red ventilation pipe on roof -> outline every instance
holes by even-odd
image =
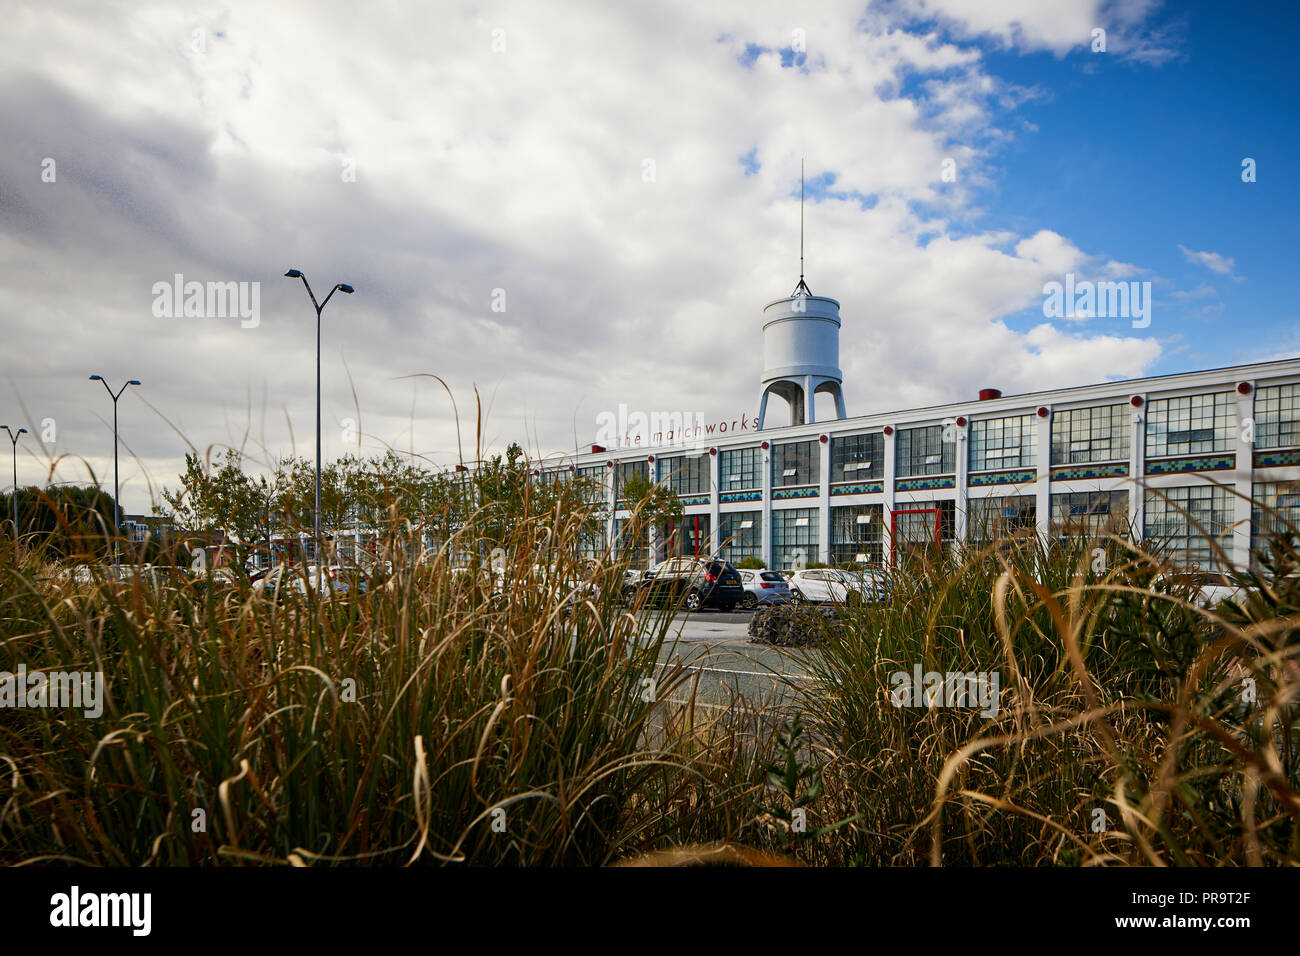
[[[995,388],[984,388],[979,391],[979,400],[983,401],[995,399],[1002,397],[1002,394],[1000,390]]]

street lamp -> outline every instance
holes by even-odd
[[[7,424],[1,427],[8,433],[12,443],[13,459],[13,482],[12,507],[14,538],[16,544],[18,537],[17,506],[17,485],[16,462],[16,444],[19,436],[28,430],[20,427],[15,434]]]
[[[89,380],[98,380],[103,384],[113,401],[114,415],[114,470],[115,482],[114,505],[114,551],[115,567],[120,569],[120,549],[119,536],[121,523],[119,498],[120,490],[118,464],[118,425],[117,404],[120,397],[129,386],[140,386],[141,382],[137,380],[130,380],[115,394],[102,375],[90,375]]]
[[[321,340],[321,315],[325,306],[336,291],[341,291],[347,294],[354,294],[354,287],[346,284],[336,284],[322,301],[318,302],[305,276],[300,270],[290,269],[285,273],[285,277],[302,279],[317,314],[316,387],[316,454],[315,477],[315,543],[317,564],[321,562],[322,543],[320,526],[321,520],[321,360],[320,356]]]

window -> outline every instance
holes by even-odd
[[[772,484],[773,488],[816,484],[819,480],[819,466],[820,454],[817,440],[772,445]]]
[[[896,478],[926,475],[947,474],[955,472],[955,441],[944,441],[945,425],[936,425],[918,428],[901,429],[897,432],[896,451]]]
[[[1052,535],[1060,540],[1081,536],[1093,538],[1106,534],[1124,534],[1128,527],[1128,491],[1113,491],[1109,492],[1086,492],[1055,494],[1051,495],[1051,508],[1050,525]]]
[[[838,565],[853,563],[877,566],[883,563],[883,505],[875,504],[830,508],[831,560]]]
[[[710,516],[706,514],[687,514],[677,521],[668,523],[660,528],[660,535],[667,555],[707,555],[712,553],[710,538]]]
[[[630,568],[645,569],[649,566],[649,528],[642,522],[638,535],[632,535],[631,519],[616,518],[614,530],[614,551],[617,558],[628,558]]]
[[[878,432],[865,434],[831,437],[831,482],[847,482],[881,478],[884,474],[884,437]]]
[[[1035,467],[1037,451],[1037,420],[1034,414],[1011,417],[972,421],[970,426],[969,449],[969,469],[973,471]]]
[[[750,511],[725,513],[720,516],[719,534],[722,556],[733,565],[746,558],[762,559],[762,511]]]
[[[1300,536],[1300,482],[1274,483],[1255,483],[1252,488],[1252,520],[1251,560],[1252,568],[1259,569],[1260,562],[1272,534],[1292,532]]]
[[[579,554],[585,557],[598,559],[604,557],[605,547],[605,526],[602,520],[601,522],[586,523],[580,530],[578,544]]]
[[[658,463],[660,480],[669,490],[680,496],[706,494],[710,493],[710,464],[708,454],[682,456],[660,459]]]
[[[721,492],[760,489],[762,484],[760,448],[751,447],[731,450],[720,451],[720,472],[719,483]]]
[[[1058,411],[1053,416],[1051,430],[1051,464],[1055,465],[1128,460],[1130,453],[1131,408],[1123,404]]]
[[[624,488],[627,481],[635,476],[648,481],[648,462],[643,458],[637,460],[617,462],[614,468],[615,487],[616,491],[615,498],[621,500],[624,496]]]
[[[817,509],[783,509],[772,511],[772,555],[773,567],[782,570],[799,568],[809,562],[818,560],[819,550]]]
[[[1002,538],[1036,533],[1036,498],[1030,495],[977,498],[970,498],[969,505],[968,541],[976,545],[986,544]]]
[[[579,466],[576,473],[579,481],[583,483],[584,501],[595,504],[602,504],[606,501],[605,486],[605,473],[608,469],[604,465]]]
[[[1259,388],[1256,394],[1254,410],[1256,424],[1255,445],[1260,449],[1283,448],[1300,446],[1300,383],[1280,386],[1268,386]]]
[[[1211,570],[1219,569],[1224,564],[1216,547],[1230,560],[1233,516],[1233,497],[1229,489],[1210,485],[1198,485],[1147,490],[1145,498],[1144,546],[1184,567]]]
[[[1192,455],[1228,451],[1234,449],[1236,406],[1234,393],[1224,392],[1169,399],[1151,400],[1148,404],[1146,431],[1146,455],[1153,458],[1178,455]]]
[[[891,519],[896,551],[904,551],[917,546],[932,547],[934,542],[935,509],[939,512],[939,524],[940,544],[948,548],[955,543],[955,504],[954,500],[905,502],[898,499],[895,504]]]

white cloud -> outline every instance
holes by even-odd
[[[718,418],[756,409],[761,365],[760,308],[791,289],[798,274],[798,162],[806,156],[810,178],[832,172],[837,197],[807,205],[808,282],[843,303],[842,363],[851,414],[971,396],[983,384],[1019,391],[1141,373],[1160,347],[1097,325],[1097,335],[1013,331],[1002,318],[1040,305],[1042,283],[1072,269],[1108,267],[1062,234],[971,231],[990,154],[1008,135],[1002,110],[1020,94],[984,70],[979,52],[869,16],[864,31],[861,3],[832,3],[792,13],[784,3],[546,6],[520,2],[368,14],[338,0],[309,8],[236,2],[220,9],[110,3],[72,13],[31,3],[14,16],[0,76],[0,190],[7,204],[0,240],[0,331],[21,344],[0,368],[37,421],[51,415],[61,423],[55,454],[84,455],[100,474],[112,466],[104,395],[85,387],[88,373],[143,379],[146,388],[123,399],[123,438],[140,463],[123,458],[128,507],[146,507],[144,475],[173,484],[185,445],[146,400],[198,447],[225,441],[265,454],[312,453],[315,317],[299,284],[280,277],[292,265],[322,289],[339,280],[358,288],[326,308],[322,336],[326,456],[347,452],[339,424],[360,402],[365,451],[395,444],[449,463],[458,449],[446,393],[422,372],[442,375],[457,393],[468,457],[475,444],[473,387],[491,404],[482,439],[491,447],[531,436],[541,451],[576,447],[589,440],[602,409],[697,410]],[[258,329],[219,319],[154,319],[150,286],[180,272],[188,278],[263,282]],[[1062,4],[963,4],[945,3],[980,31],[1054,49],[1090,19]],[[747,47],[786,48],[796,28],[807,37],[806,71],[782,67],[778,52],[742,64]],[[941,161],[958,157],[958,183],[940,182]],[[57,159],[58,182],[41,183],[40,160]],[[44,480],[44,470],[25,458],[20,480]],[[915,99],[898,95],[905,77],[922,77]],[[492,312],[493,289],[506,290],[507,312]],[[738,159],[752,151],[759,169],[747,177]],[[192,53],[193,30],[202,28],[207,52]],[[343,161],[355,161],[356,182],[343,181]],[[495,29],[504,30],[505,52],[492,52]]]
[[[1023,51],[1048,50],[1059,56],[1077,50],[1092,52],[1095,29],[1105,30],[1105,53],[1157,65],[1179,56],[1180,30],[1176,23],[1152,27],[1150,17],[1162,6],[1162,0],[891,0],[883,0],[880,6],[897,16],[924,21],[936,20],[957,36],[965,39],[986,38],[1001,46]]]
[[[1202,266],[1222,275],[1233,277],[1235,266],[1235,260],[1217,253],[1208,251],[1197,251],[1180,244],[1178,248],[1189,262]]]

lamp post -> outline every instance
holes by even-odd
[[[114,435],[114,476],[115,480],[114,503],[114,553],[115,567],[120,569],[120,544],[119,539],[121,519],[119,499],[120,491],[118,461],[118,425],[117,404],[120,397],[129,386],[140,386],[141,382],[137,380],[129,380],[115,394],[102,375],[90,375],[89,380],[98,380],[103,384],[113,401],[114,417],[113,425]]]
[[[14,539],[16,544],[18,539],[17,506],[17,485],[16,462],[16,444],[19,436],[28,430],[20,427],[15,434],[7,424],[1,427],[8,433],[12,443],[13,459],[13,481],[12,504],[12,514]]]
[[[346,284],[336,284],[322,301],[318,302],[305,276],[300,270],[290,269],[285,273],[285,277],[301,279],[306,288],[317,315],[316,360],[316,453],[315,476],[315,539],[316,561],[319,566],[321,560],[322,544],[320,525],[321,525],[321,360],[320,356],[321,336],[321,315],[325,306],[336,291],[341,291],[347,294],[354,294],[354,287]]]

